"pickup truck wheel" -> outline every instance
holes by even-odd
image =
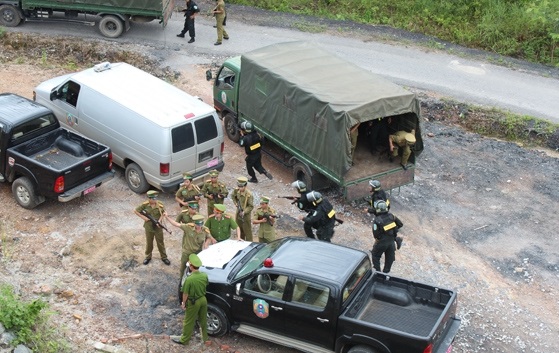
[[[100,20],[99,25],[99,29],[102,35],[109,38],[117,38],[122,34],[124,29],[124,25],[121,19],[116,16],[110,15],[106,15]]]
[[[302,162],[298,162],[293,165],[292,173],[295,180],[299,180],[305,183],[307,190],[313,190],[312,179],[313,174],[314,174],[311,168],[306,164]]]
[[[357,345],[359,346],[355,346],[349,349],[348,353],[377,353],[378,351],[368,346],[362,345]]]
[[[13,6],[11,5],[4,5],[0,6],[0,26],[9,27],[14,27],[18,25],[21,21],[18,10]]]
[[[219,337],[225,335],[229,330],[229,323],[226,315],[223,310],[216,306],[212,304],[208,304],[208,312],[207,317],[208,333],[209,335]]]
[[[224,120],[224,125],[225,131],[227,135],[230,140],[237,143],[239,141],[240,137],[240,133],[239,129],[237,125],[237,121],[232,114],[229,113],[225,115]]]
[[[13,182],[12,187],[12,191],[16,200],[21,207],[28,209],[32,209],[36,207],[40,203],[38,198],[35,193],[35,188],[32,182],[26,177],[20,177]]]
[[[145,193],[149,189],[149,185],[146,180],[143,171],[140,166],[135,163],[131,163],[126,167],[125,174],[125,178],[130,189],[136,193],[140,194]]]

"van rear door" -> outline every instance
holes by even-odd
[[[171,178],[172,178],[185,172],[194,173],[196,168],[196,142],[193,122],[188,122],[171,129],[172,149],[170,173]]]
[[[222,138],[220,132],[221,125],[217,126],[219,121],[216,115],[212,114],[198,119],[194,122],[197,145],[196,158],[196,174],[199,175],[204,174],[208,171],[215,168],[220,163],[221,155],[221,140]]]

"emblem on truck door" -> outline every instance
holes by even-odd
[[[221,92],[221,99],[223,103],[227,103],[227,96],[225,92]]]
[[[269,305],[265,300],[259,299],[254,299],[253,302],[253,312],[260,318],[264,319],[268,317],[269,315]]]

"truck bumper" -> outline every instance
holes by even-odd
[[[58,201],[63,202],[67,202],[74,199],[85,195],[93,191],[98,187],[104,182],[111,180],[114,176],[114,172],[110,171],[100,175],[95,178],[88,181],[63,193],[58,196]]]
[[[441,338],[441,342],[437,348],[433,353],[448,353],[452,352],[452,344],[458,331],[460,326],[461,320],[457,318],[451,318],[450,326],[446,332],[446,334]]]

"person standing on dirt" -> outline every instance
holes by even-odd
[[[184,27],[181,32],[176,37],[184,38],[187,31],[190,37],[189,43],[195,42],[195,19],[196,15],[201,11],[198,6],[194,1],[190,0],[186,0],[186,8],[182,11],[184,12],[185,22]]]
[[[228,196],[228,191],[225,185],[218,181],[219,172],[214,169],[209,172],[210,180],[205,182],[201,190],[207,200],[207,212],[208,216],[212,215],[214,210],[214,205],[219,204],[224,204],[224,199]]]
[[[183,173],[183,182],[180,187],[175,194],[175,200],[179,203],[180,207],[184,210],[188,208],[188,203],[191,201],[199,201],[201,193],[200,188],[196,184],[192,183],[192,175],[188,173]]]
[[[194,222],[193,221],[193,216],[198,215],[199,205],[196,201],[190,201],[188,204],[188,208],[186,209],[181,210],[181,211],[177,216],[175,220],[175,222],[181,223],[185,224]]]
[[[388,212],[390,209],[390,201],[385,191],[381,189],[381,185],[380,181],[376,180],[370,180],[369,184],[371,188],[370,191],[371,195],[370,206],[365,210],[369,213],[377,216],[376,206],[379,201],[383,201],[386,203]],[[400,249],[403,241],[403,237],[396,236],[395,240],[396,246],[398,250]]]
[[[222,45],[222,39],[228,40],[229,36],[223,27],[225,20],[226,16],[225,5],[224,0],[217,0],[217,4],[213,11],[216,19],[217,37],[217,41],[213,45]]]
[[[273,208],[269,206],[270,198],[263,195],[260,200],[260,207],[257,208],[252,223],[259,225],[258,238],[260,243],[269,243],[277,239],[276,237],[274,225],[277,218],[277,213]]]
[[[300,196],[293,201],[292,204],[295,204],[300,210],[308,213],[312,209],[313,209],[312,203],[308,201],[306,196],[307,192],[307,188],[305,183],[299,180],[296,180],[290,185],[295,188],[300,195]]]
[[[316,238],[323,241],[330,242],[334,234],[335,214],[333,207],[327,199],[323,198],[319,192],[315,191],[310,191],[306,196],[307,200],[312,203],[315,208],[309,212],[306,216],[300,218],[305,224],[304,229],[308,238],[315,238],[313,232],[313,228],[316,229]]]
[[[192,336],[196,321],[198,321],[201,329],[202,340],[207,347],[213,343],[209,340],[207,329],[207,318],[208,306],[206,296],[206,290],[209,283],[207,274],[198,270],[203,265],[200,259],[196,254],[192,254],[188,257],[190,274],[186,279],[181,289],[182,295],[181,307],[185,312],[185,317],[183,323],[182,336],[169,336],[173,342],[184,345],[188,345]]]
[[[216,204],[214,210],[214,214],[208,217],[205,226],[209,228],[211,236],[206,240],[206,248],[208,246],[231,238],[231,230],[235,230],[236,234],[235,240],[242,240],[241,237],[240,229],[235,220],[229,215],[225,214],[226,208],[223,204]]]
[[[145,258],[142,264],[146,265],[151,261],[153,248],[153,241],[155,240],[162,260],[166,265],[170,265],[170,262],[167,257],[164,241],[163,233],[163,229],[150,220],[147,216],[143,215],[142,211],[150,215],[159,222],[163,219],[165,211],[163,203],[157,200],[158,192],[150,189],[147,193],[148,201],[144,202],[134,210],[134,213],[144,221],[144,225],[146,240]]]
[[[261,144],[262,142],[261,137],[250,122],[241,122],[241,128],[240,132],[241,136],[239,141],[239,145],[245,148],[246,158],[245,157],[247,171],[251,179],[247,181],[254,183],[258,182],[254,169],[255,170],[262,174],[266,175],[271,181],[273,177],[268,171],[264,169],[261,163]]]
[[[186,224],[177,222],[172,219],[165,212],[165,216],[170,223],[176,227],[180,228],[183,232],[182,243],[182,250],[180,270],[180,276],[182,279],[186,266],[186,262],[188,261],[190,254],[198,254],[204,247],[206,239],[210,236],[210,232],[208,228],[204,226],[204,216],[196,214],[192,217],[192,221]]]
[[[391,269],[392,265],[395,260],[395,241],[398,231],[403,225],[400,219],[388,212],[386,202],[381,200],[376,203],[376,211],[377,215],[374,219],[372,229],[375,240],[372,250],[371,249],[373,266],[376,271],[380,271],[380,260],[383,254],[385,255],[384,267],[382,272],[389,273]]]
[[[404,170],[408,170],[408,160],[411,154],[411,149],[416,142],[415,134],[415,130],[413,130],[409,133],[403,130],[401,130],[392,135],[389,136],[389,148],[390,150],[389,159],[392,163],[394,157],[397,157],[399,153],[399,149],[402,149],[401,165]]]
[[[253,238],[251,222],[251,215],[254,208],[253,200],[253,196],[250,190],[247,189],[247,185],[248,179],[245,177],[239,177],[237,180],[237,188],[233,190],[231,198],[237,209],[236,215],[235,219],[240,228],[241,235],[241,239],[253,242]]]

